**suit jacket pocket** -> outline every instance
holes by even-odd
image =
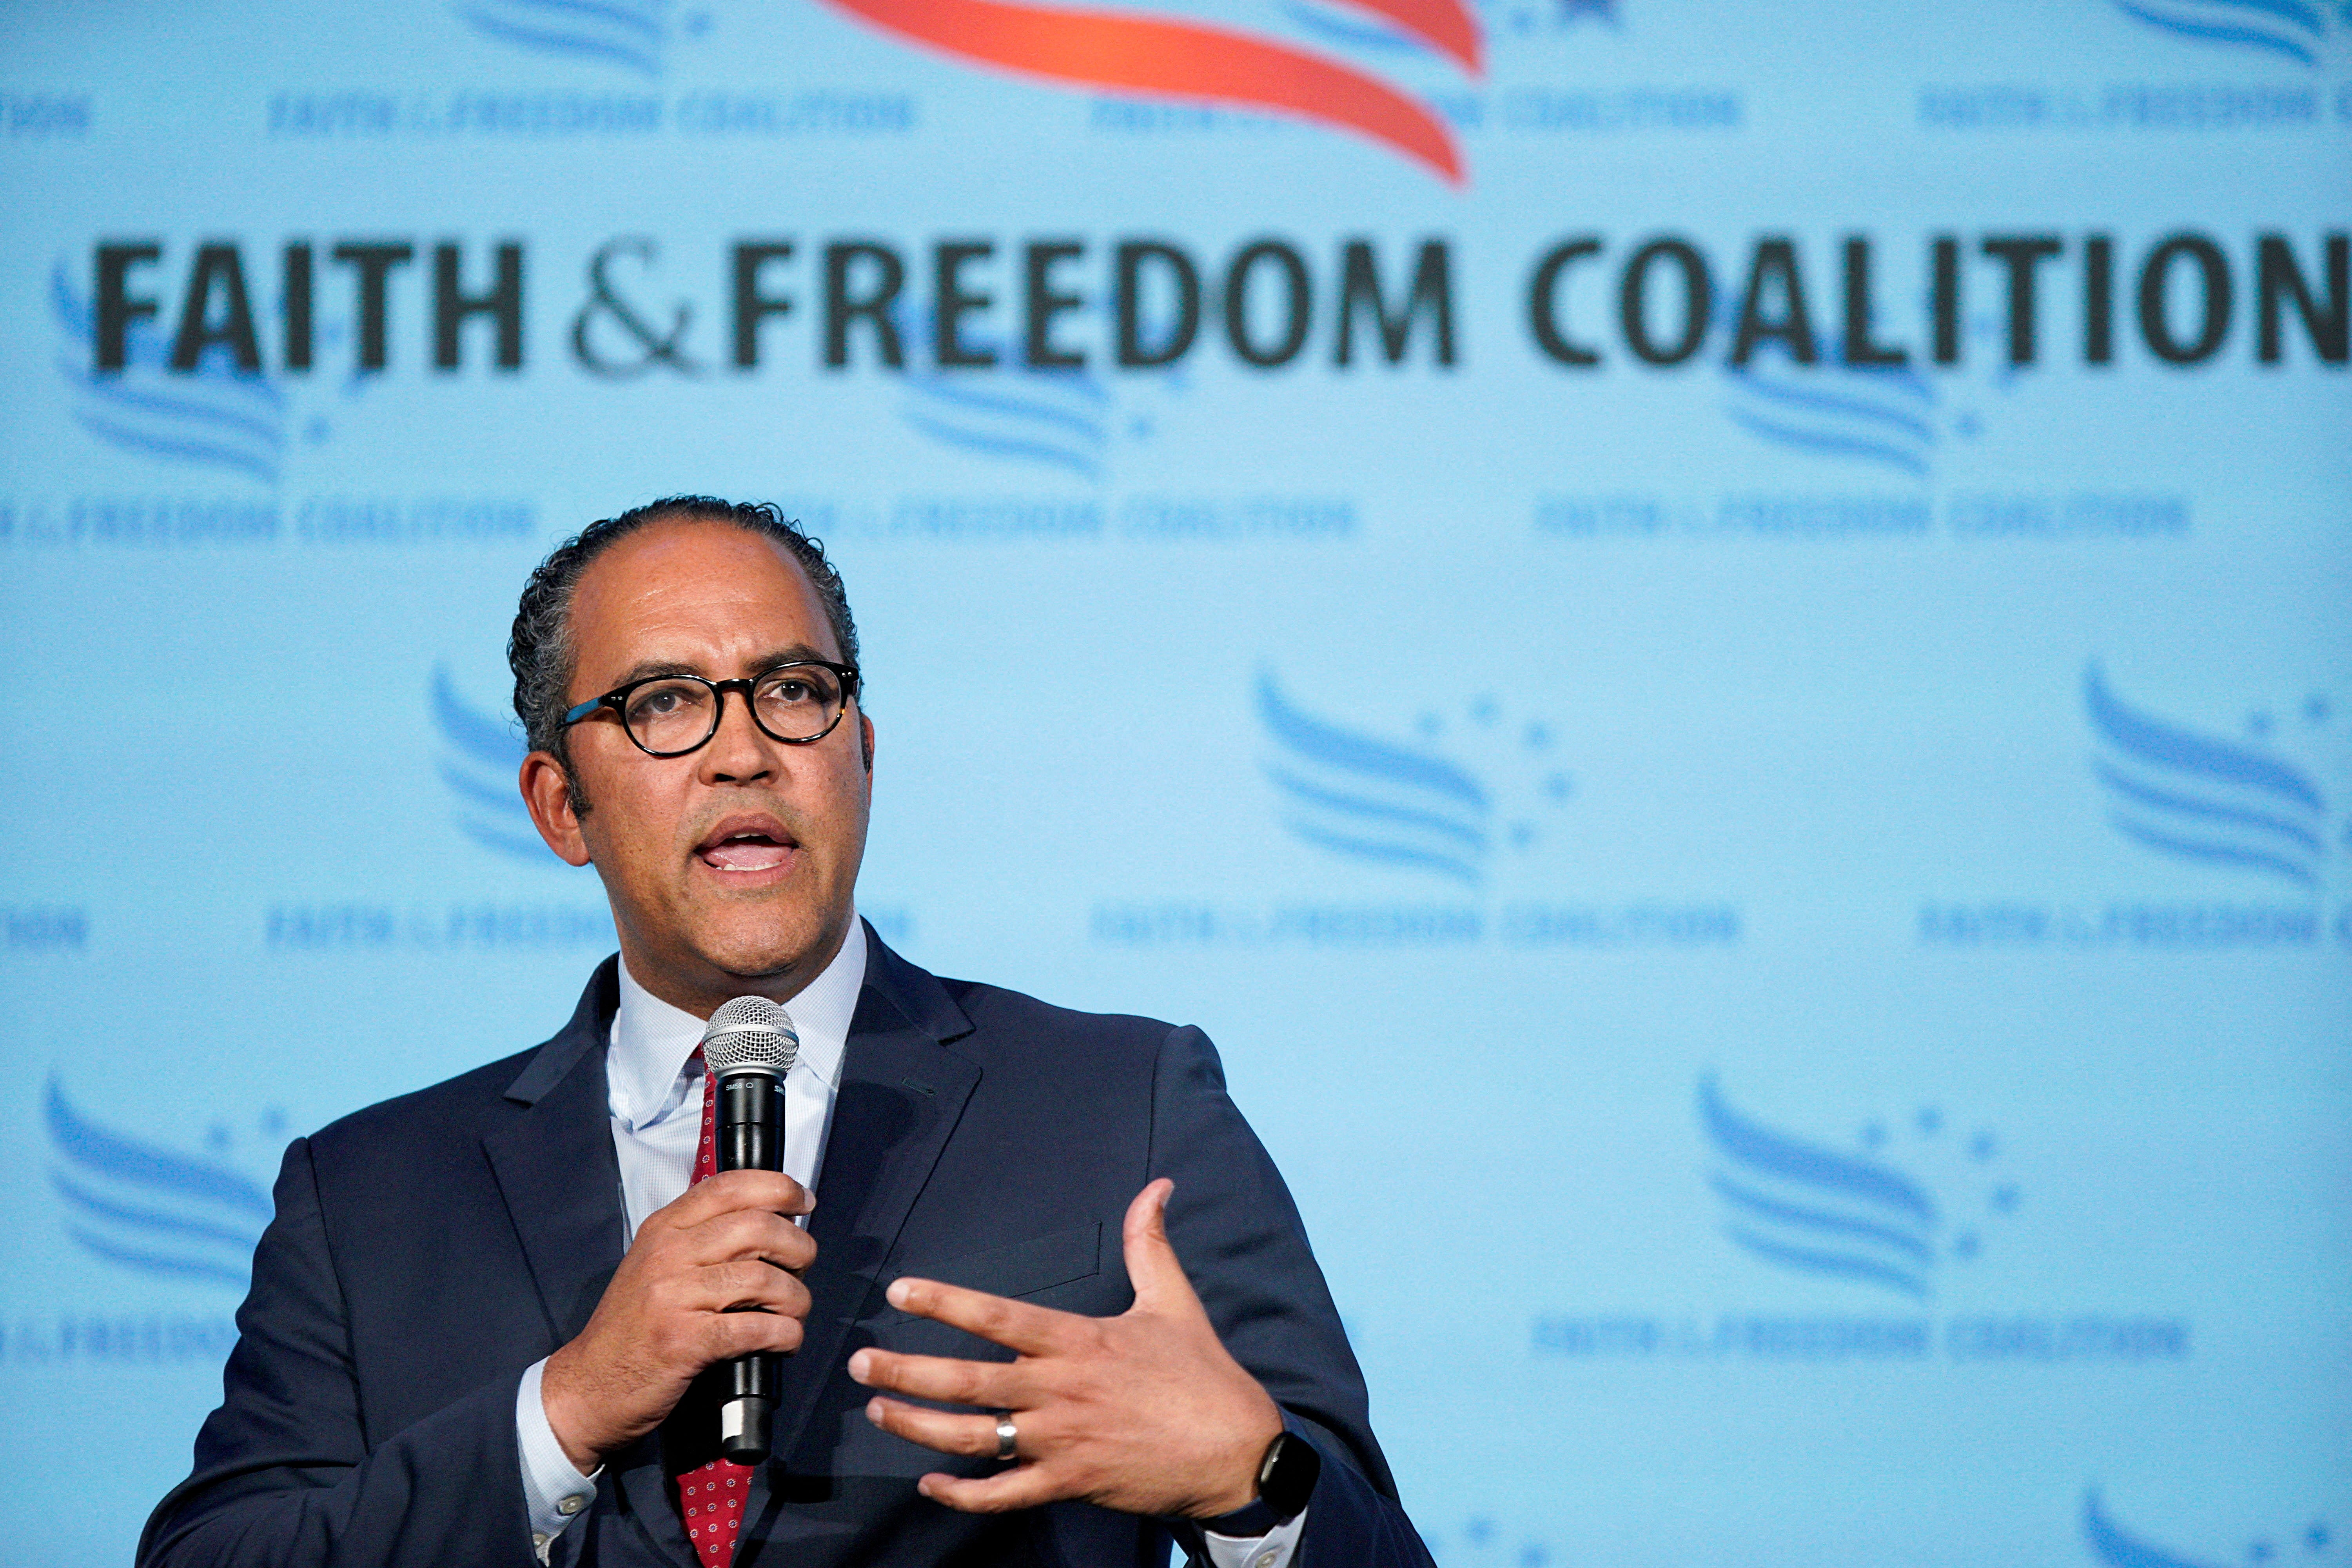
[[[931,1279],[998,1296],[1015,1298],[1033,1296],[1097,1274],[1103,1226],[1098,1220],[1007,1245],[933,1263],[919,1259],[886,1272],[879,1283],[885,1288],[902,1274]],[[876,1321],[880,1326],[909,1321],[909,1314],[890,1310]]]

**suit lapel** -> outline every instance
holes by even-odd
[[[868,971],[846,1045],[811,1227],[819,1254],[806,1279],[814,1300],[803,1349],[789,1360],[775,1433],[776,1456],[792,1454],[824,1387],[842,1372],[843,1346],[982,1074],[978,1065],[945,1045],[973,1027],[937,979],[891,952],[867,927]],[[611,1140],[604,1054],[618,998],[617,961],[608,959],[592,980],[572,1021],[539,1051],[506,1093],[522,1111],[483,1142],[538,1289],[555,1349],[582,1331],[626,1247],[617,1161]],[[667,1489],[656,1437],[650,1436],[610,1461],[622,1505],[667,1558],[688,1565],[696,1560]],[[767,1507],[771,1466],[753,1476],[747,1514]]]
[[[627,1246],[617,1158],[613,1146],[604,1060],[618,997],[617,961],[609,959],[593,975],[571,1022],[541,1048],[505,1093],[524,1109],[507,1126],[486,1137],[483,1143],[548,1317],[551,1351],[582,1332]],[[697,1563],[676,1509],[667,1494],[658,1445],[650,1436],[609,1460],[607,1468],[624,1507],[664,1556],[686,1568]]]
[[[810,1225],[819,1250],[806,1279],[814,1299],[803,1349],[790,1361],[774,1445],[779,1456],[793,1452],[824,1386],[842,1373],[842,1342],[864,1307],[913,1206],[982,1075],[976,1064],[942,1043],[970,1032],[972,1026],[935,978],[888,952],[868,928],[868,972],[845,1052],[842,1077],[816,1188],[819,1200]]]
[[[581,1332],[626,1247],[617,1159],[612,1144],[604,1069],[604,1048],[618,993],[614,961],[608,961],[593,978],[571,1023],[542,1047],[506,1094],[524,1108],[509,1124],[484,1138],[484,1147],[535,1282],[552,1337],[551,1351]]]

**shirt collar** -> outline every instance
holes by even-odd
[[[657,998],[638,982],[624,961],[619,966],[620,992],[607,1058],[608,1101],[612,1114],[632,1131],[663,1121],[681,1105],[699,1072],[690,1061],[706,1028],[706,1021]],[[837,1089],[840,1067],[866,965],[867,947],[863,922],[854,915],[846,936],[834,961],[785,1005],[801,1045],[792,1077],[812,1072],[829,1090]]]

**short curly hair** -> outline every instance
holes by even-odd
[[[771,502],[732,502],[704,495],[678,495],[657,500],[591,524],[553,549],[533,571],[522,593],[508,646],[508,659],[514,677],[513,704],[530,750],[551,752],[572,776],[567,728],[562,721],[576,661],[569,617],[581,577],[596,558],[622,539],[653,523],[681,519],[722,522],[776,542],[800,565],[819,597],[844,663],[858,665],[857,636],[841,578],[819,541],[811,537]],[[575,808],[585,809],[574,779]]]

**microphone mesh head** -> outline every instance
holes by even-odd
[[[771,1073],[780,1077],[788,1074],[797,1057],[799,1039],[788,1013],[782,1005],[765,998],[747,995],[730,1000],[710,1015],[701,1043],[707,1068],[714,1076],[746,1071]]]

